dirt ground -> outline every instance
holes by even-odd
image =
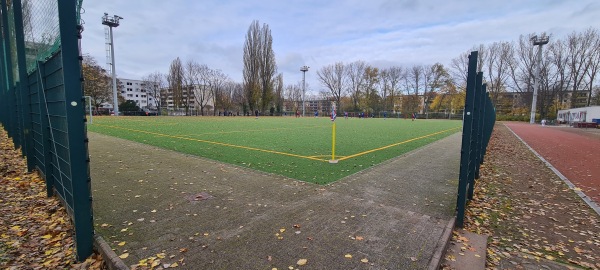
[[[487,269],[570,269],[575,268],[600,269],[600,217],[586,204],[558,177],[548,168],[502,123],[497,123],[481,171],[481,178],[477,180],[474,200],[468,206],[468,215],[465,226],[468,231],[489,235],[487,258]]]

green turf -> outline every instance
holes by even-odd
[[[309,182],[324,184],[329,183],[410,151],[460,131],[461,121],[441,120],[421,120],[413,121],[402,119],[349,119],[337,118],[336,123],[336,159],[340,159],[338,164],[328,164],[331,157],[332,122],[327,118],[262,117],[258,119],[251,117],[93,117],[93,124],[88,125],[88,131],[100,133],[237,165]],[[377,149],[394,144],[399,144],[382,150]],[[345,157],[357,154],[357,156],[345,159]]]

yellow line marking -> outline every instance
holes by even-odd
[[[303,129],[307,128],[311,128],[326,127],[326,126],[313,125],[311,126],[298,127],[290,128],[276,128],[266,129],[248,130],[244,130],[242,131],[238,130],[232,131],[212,132],[201,133],[186,135],[180,135],[183,136],[190,137],[194,136],[211,135],[228,134],[237,133],[258,132],[268,131],[285,130]]]
[[[194,141],[212,144],[218,145],[238,148],[262,152],[277,154],[294,157],[307,159],[325,162],[328,162],[328,160],[321,159],[308,156],[304,156],[295,154],[263,149],[236,145],[218,142],[209,141],[205,140],[189,138],[164,134],[154,132],[139,130],[131,129],[122,127],[114,126],[99,124],[94,124],[96,125],[109,127],[113,128],[126,130],[136,132],[149,134],[157,136],[166,137],[184,140]]]
[[[323,155],[319,155],[309,156],[312,157],[316,158],[320,157],[324,157],[329,158],[332,156],[330,154],[327,154]],[[336,157],[340,157],[339,155],[336,155]],[[344,156],[340,156],[342,157]]]
[[[385,146],[378,148],[373,149],[362,152],[341,158],[337,159],[340,161],[367,154],[370,153],[386,149],[392,147],[407,143],[418,140],[437,135],[443,133],[451,131],[457,129],[459,129],[459,127],[455,127],[457,128],[452,128],[450,129],[437,132],[419,137],[400,142]]]

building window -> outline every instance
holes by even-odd
[[[127,85],[132,85],[132,83],[131,82],[127,82]]]

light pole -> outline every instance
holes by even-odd
[[[115,67],[114,45],[113,40],[113,34],[112,27],[119,27],[119,20],[124,18],[114,14],[112,18],[108,16],[108,13],[104,13],[104,15],[102,18],[102,24],[107,26],[109,28],[109,32],[106,38],[107,46],[109,43],[110,47],[106,49],[110,51],[110,53],[112,78],[113,84],[113,111],[115,116],[119,116],[118,105],[118,100],[117,87]]]
[[[537,35],[530,38],[534,46],[538,46],[537,62],[535,79],[535,83],[532,101],[531,113],[530,118],[530,124],[535,124],[536,112],[537,95],[541,84],[541,74],[540,76],[541,71],[542,53],[542,46],[549,42],[549,37],[544,35],[539,39]]]
[[[303,88],[302,105],[302,115],[304,118],[305,114],[305,73],[308,71],[309,67],[307,66],[302,66],[300,70],[301,71],[303,72]]]

